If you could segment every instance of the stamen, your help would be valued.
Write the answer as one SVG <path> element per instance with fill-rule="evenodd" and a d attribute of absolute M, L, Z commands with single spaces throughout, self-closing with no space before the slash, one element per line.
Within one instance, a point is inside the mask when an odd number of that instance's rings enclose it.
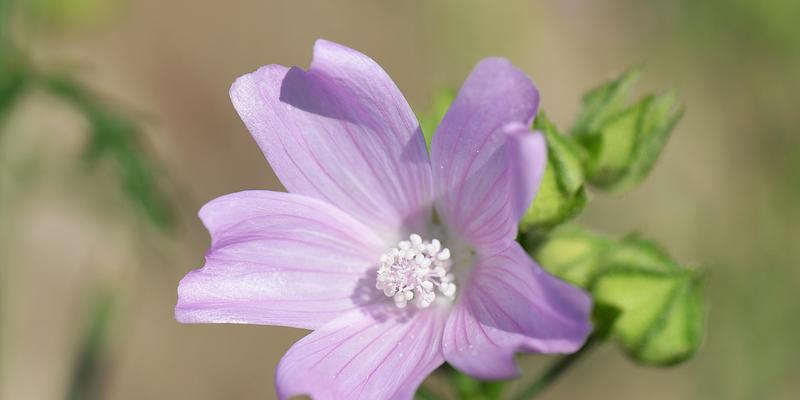
<path fill-rule="evenodd" d="M 436 291 L 447 297 L 452 298 L 456 292 L 456 285 L 453 281 L 454 277 L 450 270 L 452 262 L 449 249 L 443 248 L 439 240 L 424 241 L 419 234 L 411 234 L 408 240 L 403 240 L 380 257 L 381 265 L 378 270 L 376 284 L 376 288 L 382 290 L 387 297 L 392 297 L 397 308 L 405 308 L 409 301 L 414 300 L 414 304 L 419 308 L 428 308 L 437 298 Z"/>

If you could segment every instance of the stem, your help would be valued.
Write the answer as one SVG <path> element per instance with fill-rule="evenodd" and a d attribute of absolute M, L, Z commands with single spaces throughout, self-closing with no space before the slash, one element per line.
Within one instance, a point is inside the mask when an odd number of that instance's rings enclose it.
<path fill-rule="evenodd" d="M 528 400 L 533 398 L 547 388 L 577 361 L 583 356 L 598 342 L 594 335 L 593 335 L 588 338 L 586 342 L 577 352 L 564 356 L 553 364 L 538 378 L 514 398 L 514 400 Z"/>

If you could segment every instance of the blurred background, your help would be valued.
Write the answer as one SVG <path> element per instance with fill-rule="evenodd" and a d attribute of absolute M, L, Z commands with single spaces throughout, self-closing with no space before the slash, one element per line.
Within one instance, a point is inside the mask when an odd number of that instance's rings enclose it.
<path fill-rule="evenodd" d="M 544 109 L 562 128 L 570 125 L 585 91 L 636 65 L 645 65 L 643 90 L 676 88 L 688 109 L 651 176 L 639 188 L 622 196 L 594 195 L 580 222 L 615 235 L 637 230 L 663 243 L 678 260 L 710 269 L 708 328 L 705 344 L 695 358 L 673 369 L 636 367 L 613 346 L 602 346 L 543 395 L 543 399 L 800 399 L 800 115 L 800 2 L 793 0 L 657 0 L 465 1 L 308 1 L 236 0 L 209 2 L 181 0 L 0 0 L 0 125 L 0 399 L 273 399 L 273 369 L 284 351 L 306 332 L 278 327 L 178 325 L 173 318 L 177 282 L 187 271 L 201 266 L 209 239 L 195 213 L 205 202 L 220 195 L 246 189 L 283 190 L 229 102 L 227 89 L 235 78 L 268 63 L 308 66 L 315 38 L 328 38 L 371 55 L 386 69 L 418 112 L 424 112 L 437 88 L 459 86 L 477 60 L 492 55 L 506 56 L 532 76 L 542 91 Z M 521 360 L 529 376 L 549 359 L 529 355 Z"/>

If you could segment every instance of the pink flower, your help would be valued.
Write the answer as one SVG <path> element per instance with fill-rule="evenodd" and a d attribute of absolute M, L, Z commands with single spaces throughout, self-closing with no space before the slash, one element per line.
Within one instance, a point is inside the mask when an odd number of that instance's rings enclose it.
<path fill-rule="evenodd" d="M 477 64 L 435 133 L 429 157 L 420 127 L 406 100 L 390 78 L 371 58 L 343 46 L 319 39 L 309 71 L 272 64 L 238 79 L 231 88 L 232 102 L 288 192 L 246 191 L 211 200 L 199 213 L 213 240 L 203 268 L 191 272 L 180 282 L 175 317 L 182 323 L 244 323 L 288 326 L 314 330 L 290 349 L 277 366 L 276 385 L 280 398 L 306 393 L 317 399 L 410 399 L 426 376 L 446 361 L 463 372 L 482 379 L 506 379 L 519 374 L 513 358 L 516 352 L 563 353 L 578 350 L 591 330 L 589 295 L 549 275 L 531 260 L 515 239 L 519 219 L 534 198 L 546 161 L 546 146 L 541 134 L 528 131 L 539 104 L 538 90 L 526 76 L 506 60 L 492 57 Z"/>

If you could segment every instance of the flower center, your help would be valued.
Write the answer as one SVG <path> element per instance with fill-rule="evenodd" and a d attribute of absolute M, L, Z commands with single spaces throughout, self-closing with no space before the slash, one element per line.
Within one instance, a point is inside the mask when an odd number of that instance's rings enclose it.
<path fill-rule="evenodd" d="M 449 249 L 443 248 L 439 240 L 424 241 L 419 234 L 411 234 L 408 240 L 401 241 L 387 252 L 380 259 L 381 265 L 377 273 L 376 288 L 382 290 L 387 297 L 392 297 L 397 308 L 405 308 L 408 302 L 413 300 L 415 305 L 419 308 L 427 308 L 433 303 L 437 296 L 436 291 L 452 299 L 456 291 L 456 285 L 453 281 L 454 277 L 450 270 L 452 262 Z"/>

